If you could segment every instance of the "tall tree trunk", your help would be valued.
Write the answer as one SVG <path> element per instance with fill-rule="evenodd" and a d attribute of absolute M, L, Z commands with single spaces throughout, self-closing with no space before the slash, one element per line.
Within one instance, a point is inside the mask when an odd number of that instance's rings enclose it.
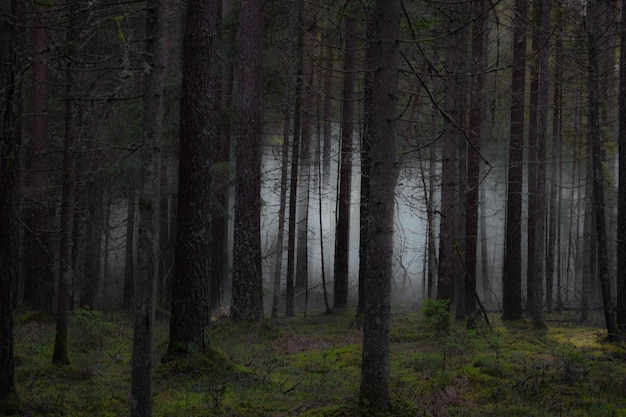
<path fill-rule="evenodd" d="M 34 51 L 32 74 L 32 115 L 30 119 L 31 134 L 27 169 L 24 180 L 26 187 L 25 197 L 29 203 L 25 210 L 25 268 L 27 283 L 27 296 L 30 300 L 32 308 L 52 313 L 54 312 L 54 276 L 52 271 L 53 258 L 52 233 L 51 226 L 54 222 L 54 208 L 49 189 L 48 167 L 49 137 L 48 127 L 49 73 L 48 66 L 49 56 L 50 24 L 49 20 L 50 6 L 39 2 L 33 12 L 34 19 L 32 23 L 32 39 Z"/>
<path fill-rule="evenodd" d="M 79 302 L 81 307 L 90 308 L 94 308 L 100 284 L 101 270 L 101 238 L 103 230 L 103 216 L 104 194 L 96 181 L 90 177 L 85 187 L 85 205 L 86 209 L 85 218 L 86 226 L 85 235 L 85 241 L 83 245 L 84 254 L 83 267 L 84 275 L 80 287 L 80 295 Z"/>
<path fill-rule="evenodd" d="M 390 296 L 392 273 L 393 241 L 395 189 L 397 174 L 395 163 L 395 148 L 397 117 L 400 22 L 400 0 L 377 0 L 370 18 L 374 20 L 372 35 L 372 63 L 375 70 L 373 78 L 371 128 L 371 157 L 370 200 L 371 208 L 368 226 L 369 230 L 367 252 L 368 269 L 365 281 L 362 368 L 358 403 L 362 408 L 378 410 L 389 409 L 389 384 L 390 372 L 389 368 L 390 352 L 389 347 L 390 321 Z"/>
<path fill-rule="evenodd" d="M 539 254 L 536 247 L 538 238 L 536 225 L 538 216 L 537 209 L 537 167 L 538 109 L 539 84 L 538 55 L 540 46 L 539 29 L 540 0 L 532 0 L 531 27 L 532 39 L 531 43 L 530 78 L 528 133 L 527 182 L 528 205 L 527 228 L 527 237 L 526 300 L 526 309 L 529 314 L 533 311 L 537 265 Z"/>
<path fill-rule="evenodd" d="M 554 48 L 554 74 L 552 128 L 552 140 L 550 150 L 550 183 L 548 215 L 548 230 L 546 264 L 546 283 L 545 288 L 546 308 L 549 313 L 553 310 L 553 291 L 554 285 L 555 263 L 560 261 L 559 248 L 560 236 L 557 232 L 557 224 L 560 220 L 559 212 L 557 204 L 561 204 L 558 198 L 559 192 L 559 169 L 560 154 L 559 149 L 561 141 L 562 123 L 562 43 L 563 18 L 561 17 L 561 4 L 557 3 L 556 8 L 558 9 L 555 33 L 557 37 Z"/>
<path fill-rule="evenodd" d="M 598 271 L 600 280 L 606 327 L 610 339 L 614 339 L 618 331 L 611 291 L 611 278 L 609 273 L 607 233 L 606 226 L 604 194 L 604 183 L 602 142 L 599 120 L 599 81 L 598 46 L 598 31 L 599 16 L 598 4 L 597 0 L 589 0 L 587 4 L 586 27 L 588 38 L 588 59 L 589 71 L 588 88 L 589 112 L 588 116 L 589 126 L 589 138 L 592 148 L 593 174 L 593 193 L 594 211 L 596 219 L 597 242 L 598 246 Z"/>
<path fill-rule="evenodd" d="M 482 132 L 482 119 L 484 100 L 483 84 L 484 58 L 484 0 L 473 0 L 472 12 L 475 19 L 472 30 L 472 75 L 470 95 L 469 134 L 469 146 L 467 160 L 467 191 L 465 203 L 466 207 L 465 246 L 465 281 L 464 308 L 467 315 L 475 314 L 477 291 L 476 285 L 478 218 L 478 205 L 480 180 L 480 151 Z"/>
<path fill-rule="evenodd" d="M 543 283 L 546 272 L 545 268 L 546 228 L 546 166 L 547 160 L 546 156 L 548 124 L 549 88 L 550 75 L 549 70 L 549 64 L 550 52 L 549 47 L 551 0 L 541 0 L 540 8 L 539 61 L 538 105 L 537 114 L 538 123 L 536 156 L 537 168 L 537 181 L 535 201 L 536 217 L 535 221 L 536 241 L 535 249 L 537 255 L 535 265 L 533 293 L 533 302 L 531 314 L 534 328 L 539 329 L 545 328 L 543 312 Z"/>
<path fill-rule="evenodd" d="M 18 155 L 18 133 L 16 127 L 17 110 L 15 88 L 16 59 L 15 55 L 16 35 L 14 18 L 16 11 L 14 5 L 15 1 L 5 1 L 0 4 L 0 136 L 2 140 L 0 147 L 0 231 L 0 270 L 0 340 L 0 414 L 9 414 L 20 412 L 20 405 L 15 383 L 13 325 L 13 291 L 17 278 L 17 223 L 15 212 L 17 206 L 16 179 Z"/>
<path fill-rule="evenodd" d="M 300 151 L 300 161 L 298 179 L 298 195 L 297 242 L 295 288 L 301 292 L 307 292 L 308 286 L 308 270 L 309 266 L 308 255 L 308 232 L 311 173 L 311 140 L 312 118 L 313 86 L 313 61 L 311 57 L 313 48 L 312 41 L 316 36 L 308 28 L 305 35 L 305 44 L 306 58 L 304 62 L 303 75 L 304 86 L 302 100 L 301 138 Z"/>
<path fill-rule="evenodd" d="M 150 417 L 152 413 L 153 336 L 156 296 L 159 262 L 159 221 L 161 170 L 161 147 L 163 112 L 163 87 L 165 79 L 167 62 L 167 40 L 165 16 L 167 0 L 148 0 L 146 7 L 146 20 L 145 67 L 151 69 L 145 73 L 144 82 L 143 105 L 143 127 L 144 133 L 141 151 L 141 188 L 139 192 L 139 218 L 138 265 L 135 286 L 133 348 L 131 383 L 130 412 L 131 417 Z"/>
<path fill-rule="evenodd" d="M 77 19 L 77 14 L 81 5 L 79 0 L 73 0 L 70 5 L 68 30 L 65 48 L 67 56 L 66 66 L 65 95 L 65 133 L 63 149 L 62 186 L 61 211 L 61 232 L 59 262 L 59 277 L 55 341 L 52 362 L 56 364 L 65 365 L 70 363 L 69 350 L 69 313 L 73 275 L 72 262 L 72 252 L 73 222 L 75 162 L 74 154 L 79 128 L 77 124 L 78 118 L 77 84 L 74 64 L 77 60 L 79 41 L 78 37 L 79 31 Z"/>
<path fill-rule="evenodd" d="M 135 234 L 136 201 L 135 183 L 131 180 L 129 187 L 127 201 L 128 199 L 125 247 L 124 281 L 123 292 L 123 304 L 124 308 L 131 309 L 134 289 L 135 261 L 134 253 L 135 245 L 134 233 Z"/>
<path fill-rule="evenodd" d="M 223 306 L 224 284 L 227 280 L 229 272 L 228 255 L 229 250 L 228 245 L 229 203 L 229 190 L 231 182 L 231 166 L 230 159 L 232 126 L 230 117 L 222 117 L 220 144 L 215 155 L 214 166 L 212 195 L 214 195 L 214 208 L 212 240 L 213 244 L 212 253 L 212 269 L 209 286 L 210 296 L 210 306 L 212 310 Z M 221 91 L 222 99 L 220 111 L 231 113 L 234 84 L 235 57 L 229 56 L 223 64 L 221 77 L 222 81 Z M 225 20 L 224 15 L 229 21 L 232 13 L 230 2 L 234 0 L 222 0 L 222 16 L 218 21 L 221 26 Z M 225 44 L 232 45 L 236 44 L 236 24 L 231 24 Z"/>
<path fill-rule="evenodd" d="M 300 139 L 302 92 L 303 70 L 303 32 L 300 30 L 297 37 L 295 86 L 294 95 L 293 133 L 291 159 L 290 176 L 289 203 L 288 230 L 287 264 L 286 281 L 286 316 L 292 316 L 295 314 L 294 307 L 295 302 L 294 298 L 294 279 L 296 264 L 296 216 L 297 202 L 298 174 L 300 159 Z M 292 5 L 297 10 L 292 12 L 297 14 L 300 25 L 302 21 L 302 9 L 303 5 L 302 0 L 296 0 L 296 4 Z"/>
<path fill-rule="evenodd" d="M 341 160 L 339 176 L 338 218 L 336 228 L 334 270 L 334 308 L 347 308 L 349 287 L 349 263 L 351 192 L 352 170 L 352 143 L 354 131 L 354 113 L 355 79 L 357 43 L 357 19 L 354 8 L 347 8 L 345 16 L 345 36 L 343 70 L 341 136 L 341 150 L 340 154 Z"/>
<path fill-rule="evenodd" d="M 511 90 L 512 98 L 511 105 L 508 180 L 506 220 L 506 235 L 503 282 L 503 312 L 502 319 L 507 320 L 514 320 L 522 318 L 521 239 L 523 155 L 524 133 L 526 53 L 526 18 L 528 10 L 528 0 L 515 0 L 514 36 L 513 41 L 513 65 Z"/>
<path fill-rule="evenodd" d="M 281 284 L 284 238 L 287 191 L 287 183 L 289 172 L 289 144 L 291 117 L 293 70 L 294 37 L 297 14 L 295 8 L 296 0 L 289 0 L 289 22 L 288 31 L 289 35 L 285 45 L 287 54 L 286 63 L 286 69 L 287 73 L 284 93 L 283 98 L 283 137 L 282 150 L 279 213 L 277 237 L 277 246 L 273 280 L 273 290 L 271 318 L 276 320 L 278 316 Z"/>
<path fill-rule="evenodd" d="M 459 60 L 459 51 L 463 44 L 462 31 L 456 25 L 460 23 L 452 17 L 448 24 L 448 34 L 446 38 L 446 46 L 445 59 L 446 73 L 444 82 L 446 83 L 444 108 L 445 114 L 444 129 L 442 141 L 441 207 L 439 250 L 439 268 L 437 294 L 438 299 L 451 301 L 454 297 L 454 267 L 457 263 L 458 252 L 456 252 L 455 247 L 457 237 L 455 233 L 456 227 L 455 221 L 457 212 L 457 208 L 455 203 L 458 184 L 457 167 L 457 152 L 460 134 L 459 129 L 462 125 L 461 118 L 462 110 L 460 106 L 461 95 L 465 94 L 458 83 L 459 68 L 461 64 Z M 450 16 L 457 16 L 459 5 L 449 5 Z"/>
<path fill-rule="evenodd" d="M 361 138 L 361 169 L 359 228 L 359 249 L 358 296 L 357 319 L 362 318 L 364 313 L 364 293 L 367 265 L 368 225 L 369 220 L 370 194 L 371 152 L 371 130 L 372 126 L 373 86 L 374 78 L 372 69 L 374 68 L 374 54 L 372 53 L 374 46 L 372 37 L 374 33 L 374 20 L 368 17 L 367 21 L 365 45 L 364 73 L 363 100 L 363 124 Z"/>
<path fill-rule="evenodd" d="M 326 40 L 324 60 L 325 69 L 324 72 L 324 88 L 323 115 L 324 124 L 323 133 L 322 153 L 323 175 L 324 188 L 327 189 L 330 179 L 331 169 L 332 128 L 332 113 L 333 93 L 332 89 L 333 85 L 333 80 L 334 70 L 333 72 L 334 58 L 333 54 L 334 48 L 332 41 L 335 32 L 328 30 L 326 32 Z"/>
<path fill-rule="evenodd" d="M 203 350 L 208 344 L 207 327 L 209 323 L 209 284 L 212 271 L 212 206 L 211 183 L 213 167 L 211 160 L 213 152 L 219 142 L 218 111 L 220 97 L 215 93 L 218 80 L 217 45 L 218 39 L 220 0 L 188 0 L 183 48 L 183 71 L 180 120 L 181 130 L 179 152 L 177 236 L 175 250 L 175 282 L 173 286 L 169 344 L 166 357 L 171 358 Z"/>
<path fill-rule="evenodd" d="M 260 159 L 261 122 L 260 117 L 263 15 L 262 10 L 262 0 L 242 0 L 240 9 L 239 68 L 238 132 L 237 132 L 234 237 L 233 250 L 233 271 L 231 317 L 236 320 L 243 319 L 256 320 L 261 319 L 263 314 L 260 227 Z"/>
<path fill-rule="evenodd" d="M 616 310 L 617 318 L 617 325 L 623 333 L 626 329 L 626 7 L 622 6 L 620 36 L 619 99 L 619 135 L 618 139 L 619 149 L 619 171 L 618 204 L 617 247 L 617 306 Z"/>

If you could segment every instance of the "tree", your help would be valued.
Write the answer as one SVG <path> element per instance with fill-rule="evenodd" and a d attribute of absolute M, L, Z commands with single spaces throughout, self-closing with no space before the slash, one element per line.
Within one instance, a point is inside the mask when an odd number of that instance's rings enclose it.
<path fill-rule="evenodd" d="M 260 223 L 260 161 L 261 157 L 260 148 L 261 125 L 260 114 L 262 54 L 262 35 L 263 23 L 262 0 L 242 0 L 240 10 L 239 65 L 239 98 L 237 108 L 238 122 L 236 154 L 235 203 L 231 316 L 234 320 L 244 319 L 257 320 L 263 316 L 261 261 Z"/>
<path fill-rule="evenodd" d="M 524 134 L 526 54 L 526 18 L 528 11 L 528 0 L 516 0 L 514 5 L 515 15 L 514 22 L 513 53 L 510 118 L 507 202 L 506 221 L 506 237 L 504 261 L 503 288 L 503 320 L 514 320 L 522 318 L 521 243 L 523 152 L 524 144 Z"/>
<path fill-rule="evenodd" d="M 216 54 L 219 10 L 221 6 L 221 1 L 188 0 L 185 33 L 183 43 L 183 75 L 181 97 L 178 191 L 177 232 L 175 252 L 175 266 L 169 341 L 167 357 L 171 357 L 196 351 L 207 346 L 207 327 L 209 320 L 209 281 L 211 273 L 212 216 L 211 205 L 212 151 L 219 142 L 219 116 L 217 112 L 219 96 L 215 93 L 218 80 Z"/>
<path fill-rule="evenodd" d="M 16 61 L 15 55 L 16 37 L 14 17 L 16 12 L 14 1 L 5 1 L 0 4 L 0 143 L 0 230 L 4 231 L 0 235 L 0 414 L 18 412 L 20 405 L 15 383 L 14 361 L 13 320 L 13 302 L 14 286 L 17 281 L 17 258 L 15 250 L 17 246 L 16 189 L 16 178 L 18 155 L 18 132 L 16 128 L 16 106 L 15 83 Z"/>
<path fill-rule="evenodd" d="M 61 235 L 59 260 L 60 268 L 57 311 L 56 333 L 52 363 L 64 365 L 70 363 L 69 352 L 69 315 L 71 288 L 73 275 L 72 254 L 73 220 L 75 163 L 74 158 L 74 148 L 78 131 L 77 122 L 77 104 L 75 75 L 73 66 L 76 61 L 78 49 L 78 38 L 77 15 L 80 5 L 80 0 L 74 0 L 70 3 L 68 32 L 66 42 L 66 51 L 67 55 L 65 89 L 65 133 L 63 149 L 62 193 L 61 204 Z"/>
<path fill-rule="evenodd" d="M 303 60 L 303 35 L 302 31 L 298 31 L 296 57 L 296 79 L 294 89 L 294 98 L 293 131 L 289 188 L 289 200 L 287 258 L 286 289 L 286 306 L 285 311 L 287 316 L 293 316 L 295 313 L 294 309 L 295 299 L 294 280 L 296 265 L 296 220 L 298 177 L 300 159 L 301 107 L 302 100 Z M 302 1 L 298 0 L 297 4 L 299 24 L 302 20 Z M 293 7 L 297 6 L 292 4 Z"/>
<path fill-rule="evenodd" d="M 27 296 L 33 308 L 54 313 L 54 297 L 48 296 L 54 292 L 53 259 L 52 231 L 50 226 L 54 221 L 54 212 L 53 197 L 50 192 L 50 179 L 47 172 L 50 161 L 49 154 L 50 141 L 49 136 L 48 118 L 49 84 L 50 39 L 51 33 L 50 20 L 51 6 L 38 1 L 34 6 L 32 26 L 33 57 L 31 102 L 32 114 L 29 118 L 30 134 L 27 168 L 23 174 L 25 187 L 24 193 L 27 204 L 24 213 L 26 226 L 24 231 L 25 247 L 25 277 L 28 290 Z"/>
<path fill-rule="evenodd" d="M 363 98 L 363 124 L 361 136 L 361 176 L 359 209 L 359 261 L 358 284 L 359 293 L 358 295 L 357 320 L 362 319 L 364 312 L 364 299 L 365 283 L 367 267 L 367 253 L 370 192 L 371 142 L 371 131 L 373 111 L 372 109 L 373 101 L 373 71 L 370 70 L 374 67 L 373 40 L 371 36 L 374 32 L 374 20 L 368 17 L 367 21 L 365 45 L 364 75 Z M 372 12 L 369 7 L 365 12 L 368 16 Z"/>
<path fill-rule="evenodd" d="M 538 70 L 539 80 L 538 86 L 537 111 L 537 145 L 536 149 L 537 173 L 536 201 L 536 215 L 535 225 L 536 237 L 536 257 L 533 292 L 533 303 L 531 313 L 534 328 L 540 329 L 545 328 L 543 313 L 543 283 L 546 272 L 545 266 L 546 262 L 545 254 L 546 242 L 546 223 L 547 219 L 546 206 L 546 180 L 547 146 L 549 91 L 549 83 L 550 79 L 549 68 L 550 51 L 549 47 L 551 0 L 542 0 L 539 5 L 540 9 L 539 45 L 540 49 Z"/>
<path fill-rule="evenodd" d="M 600 105 L 599 92 L 598 36 L 598 24 L 599 10 L 597 0 L 589 0 L 587 4 L 587 13 L 585 21 L 588 40 L 588 64 L 589 68 L 588 81 L 588 100 L 589 140 L 591 144 L 592 152 L 593 208 L 595 216 L 597 239 L 598 273 L 599 274 L 606 328 L 610 339 L 615 339 L 618 330 L 612 296 L 610 274 L 609 274 L 607 237 L 604 192 L 603 156 L 601 141 L 601 134 L 599 120 L 599 109 Z"/>
<path fill-rule="evenodd" d="M 385 410 L 389 407 L 389 376 L 390 295 L 392 272 L 394 204 L 397 172 L 395 164 L 396 152 L 395 148 L 397 117 L 400 22 L 400 0 L 377 0 L 370 18 L 374 20 L 372 33 L 367 35 L 372 39 L 372 48 L 365 53 L 371 53 L 374 73 L 372 86 L 371 145 L 370 209 L 367 255 L 368 269 L 364 284 L 364 316 L 362 366 L 359 394 L 359 405 L 364 408 Z"/>
<path fill-rule="evenodd" d="M 334 308 L 343 308 L 347 307 L 349 284 L 349 259 L 351 195 L 352 167 L 352 145 L 354 130 L 354 92 L 357 45 L 357 20 L 355 8 L 349 8 L 344 16 L 345 20 L 345 37 L 343 71 L 341 126 L 341 156 L 338 201 L 338 216 L 336 228 L 334 269 Z"/>
<path fill-rule="evenodd" d="M 458 187 L 462 185 L 457 167 L 457 159 L 460 140 L 464 140 L 461 136 L 461 130 L 465 126 L 463 115 L 463 106 L 465 91 L 460 82 L 465 44 L 463 29 L 464 24 L 460 18 L 464 4 L 449 4 L 450 19 L 448 23 L 448 33 L 446 37 L 445 68 L 445 81 L 446 85 L 444 103 L 445 116 L 442 143 L 441 208 L 439 251 L 439 268 L 437 292 L 437 298 L 444 300 L 452 300 L 456 273 L 455 268 L 458 264 L 460 251 L 458 245 L 462 236 L 458 236 L 457 217 L 459 206 L 455 201 Z"/>
<path fill-rule="evenodd" d="M 472 9 L 475 19 L 472 29 L 472 79 L 470 95 L 469 134 L 468 133 L 469 145 L 467 160 L 467 190 L 465 203 L 466 207 L 465 246 L 465 281 L 464 308 L 467 315 L 475 313 L 477 292 L 476 287 L 477 242 L 478 228 L 478 208 L 480 169 L 480 148 L 482 132 L 484 96 L 483 88 L 484 50 L 484 0 L 474 0 Z"/>
<path fill-rule="evenodd" d="M 161 146 L 163 114 L 163 88 L 166 71 L 167 36 L 165 30 L 165 13 L 167 0 L 147 0 L 146 12 L 145 68 L 143 102 L 143 141 L 141 151 L 141 188 L 139 192 L 139 217 L 138 266 L 135 284 L 133 351 L 131 383 L 130 413 L 131 417 L 148 417 L 152 415 L 153 332 L 159 260 L 159 223 Z"/>
<path fill-rule="evenodd" d="M 626 330 L 626 7 L 622 7 L 620 39 L 619 95 L 619 135 L 618 139 L 619 151 L 619 171 L 618 200 L 617 239 L 617 307 L 616 311 L 617 315 L 617 325 L 622 332 Z"/>
<path fill-rule="evenodd" d="M 303 64 L 303 82 L 301 116 L 300 149 L 298 181 L 298 206 L 296 256 L 295 287 L 298 292 L 304 292 L 306 297 L 308 293 L 308 271 L 309 267 L 308 246 L 308 240 L 311 175 L 311 138 L 313 91 L 313 69 L 312 46 L 315 35 L 311 29 L 311 22 L 306 19 L 305 27 L 303 51 L 305 54 Z"/>
<path fill-rule="evenodd" d="M 128 198 L 127 221 L 125 247 L 124 283 L 123 292 L 123 304 L 125 308 L 129 309 L 132 307 L 132 303 L 134 290 L 135 266 L 134 253 L 135 245 L 135 241 L 134 237 L 135 233 L 136 203 L 136 186 L 132 178 L 131 178 L 128 189 Z"/>
<path fill-rule="evenodd" d="M 276 257 L 273 281 L 273 291 L 271 315 L 272 319 L 276 319 L 278 316 L 281 284 L 284 237 L 284 233 L 287 193 L 287 184 L 289 169 L 289 144 L 291 115 L 293 72 L 293 56 L 295 39 L 294 39 L 296 19 L 297 15 L 295 10 L 296 0 L 290 0 L 288 4 L 288 14 L 289 18 L 288 31 L 288 36 L 286 40 L 286 76 L 285 89 L 283 97 L 283 120 L 281 172 L 279 211 Z M 293 314 L 293 288 L 291 288 L 291 311 Z"/>

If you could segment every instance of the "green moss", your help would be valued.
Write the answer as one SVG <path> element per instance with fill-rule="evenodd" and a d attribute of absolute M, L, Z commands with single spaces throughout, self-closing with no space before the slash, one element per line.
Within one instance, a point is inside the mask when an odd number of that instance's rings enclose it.
<path fill-rule="evenodd" d="M 311 350 L 289 356 L 288 360 L 295 367 L 310 372 L 325 373 L 351 367 L 360 367 L 362 354 L 360 345 L 355 344 L 336 348 L 317 350 Z"/>

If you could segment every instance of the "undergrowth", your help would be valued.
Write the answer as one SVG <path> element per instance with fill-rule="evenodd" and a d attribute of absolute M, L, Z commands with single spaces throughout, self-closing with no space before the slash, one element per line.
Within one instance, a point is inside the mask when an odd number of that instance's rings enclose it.
<path fill-rule="evenodd" d="M 598 327 L 583 327 L 559 320 L 549 321 L 548 331 L 535 332 L 527 319 L 513 323 L 501 323 L 496 314 L 489 315 L 493 330 L 480 320 L 471 329 L 450 320 L 446 307 L 430 301 L 419 311 L 394 309 L 391 339 L 390 393 L 393 401 L 385 416 L 626 416 L 626 351 L 623 345 L 606 343 L 606 332 Z M 360 376 L 362 332 L 353 324 L 353 312 L 328 314 L 316 313 L 272 322 L 235 324 L 225 319 L 216 322 L 211 332 L 211 347 L 188 357 L 160 363 L 167 346 L 168 322 L 164 316 L 157 322 L 155 337 L 154 415 L 163 417 L 186 416 L 268 416 L 343 417 L 368 415 L 364 410 L 358 411 L 357 401 Z M 132 318 L 124 313 L 107 313 L 78 309 L 71 316 L 72 366 L 51 366 L 55 321 L 49 317 L 31 313 L 18 315 L 16 322 L 16 378 L 25 416 L 128 416 L 132 343 Z"/>

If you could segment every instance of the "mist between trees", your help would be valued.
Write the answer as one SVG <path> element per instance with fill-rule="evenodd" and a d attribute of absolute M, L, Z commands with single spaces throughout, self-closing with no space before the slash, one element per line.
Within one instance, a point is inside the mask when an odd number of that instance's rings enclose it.
<path fill-rule="evenodd" d="M 207 330 L 212 311 L 220 310 L 238 321 L 353 308 L 364 327 L 363 370 L 359 400 L 361 406 L 388 405 L 388 329 L 391 302 L 418 308 L 427 297 L 448 300 L 451 313 L 460 321 L 486 310 L 501 312 L 504 320 L 519 320 L 527 313 L 538 330 L 545 326 L 545 313 L 575 309 L 584 321 L 591 310 L 603 310 L 609 338 L 617 337 L 626 326 L 626 205 L 626 81 L 623 7 L 620 2 L 535 0 L 472 1 L 451 3 L 383 1 L 374 2 L 215 0 L 106 2 L 81 0 L 36 2 L 13 0 L 3 7 L 2 55 L 3 131 L 1 151 L 3 198 L 11 203 L 0 214 L 8 239 L 2 248 L 7 294 L 2 293 L 4 325 L 11 328 L 13 305 L 56 315 L 58 332 L 53 362 L 69 364 L 68 316 L 74 308 L 134 311 L 136 355 L 145 354 L 133 364 L 133 415 L 151 415 L 150 376 L 154 311 L 171 312 L 170 342 L 163 360 L 174 360 L 211 343 Z M 387 357 L 370 369 L 367 357 L 375 353 Z"/>

